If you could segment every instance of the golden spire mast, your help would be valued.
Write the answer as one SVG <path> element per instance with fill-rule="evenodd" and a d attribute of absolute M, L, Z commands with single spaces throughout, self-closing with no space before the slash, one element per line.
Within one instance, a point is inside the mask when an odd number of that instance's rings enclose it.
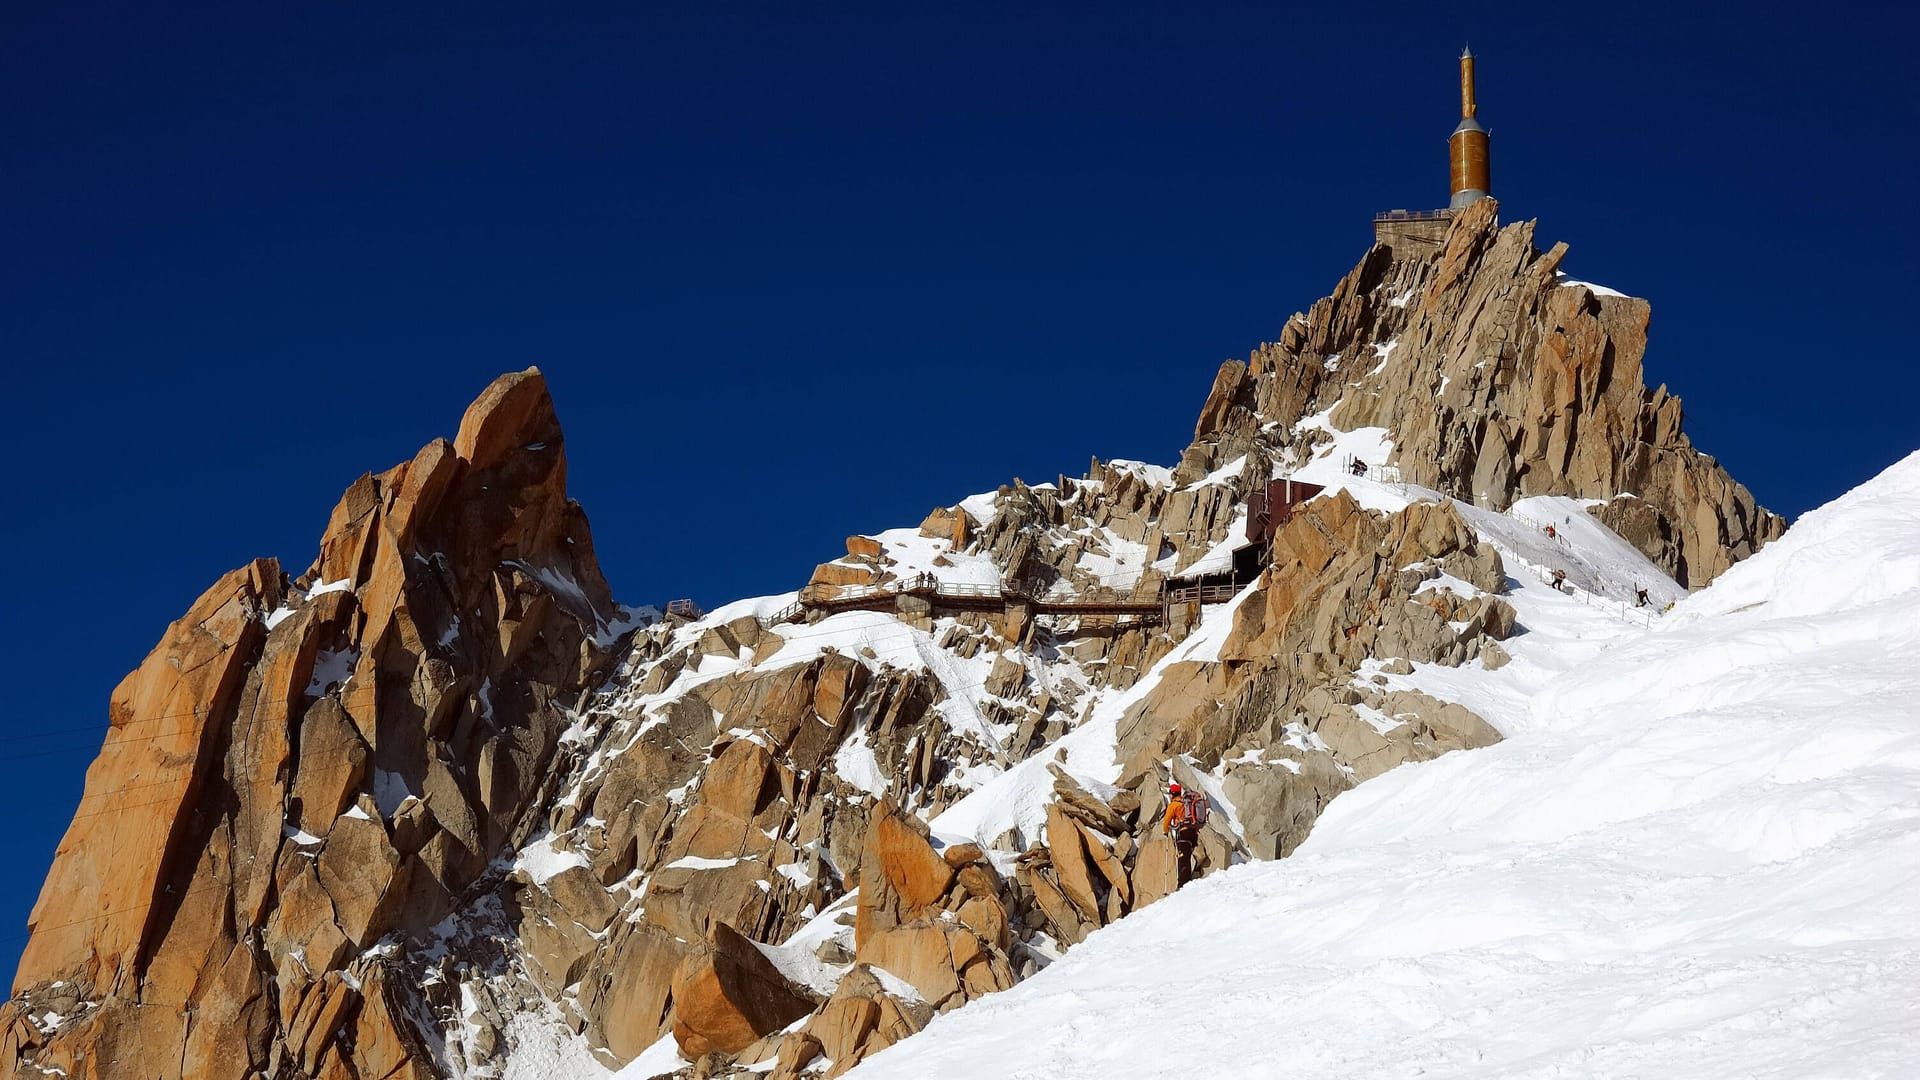
<path fill-rule="evenodd" d="M 1460 59 L 1461 120 L 1449 140 L 1451 172 L 1451 208 L 1458 209 L 1489 196 L 1490 187 L 1489 137 L 1485 128 L 1478 122 L 1474 70 L 1474 58 L 1469 48 L 1464 50 Z"/>

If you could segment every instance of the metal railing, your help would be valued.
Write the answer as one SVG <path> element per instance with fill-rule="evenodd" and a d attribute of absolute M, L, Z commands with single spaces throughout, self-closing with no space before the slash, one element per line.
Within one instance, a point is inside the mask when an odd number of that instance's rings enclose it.
<path fill-rule="evenodd" d="M 1214 584 L 1183 587 L 1171 590 L 1166 598 L 1169 603 L 1176 604 L 1198 602 L 1204 605 L 1229 602 L 1238 594 L 1240 587 L 1236 584 Z"/>
<path fill-rule="evenodd" d="M 803 616 L 806 609 L 804 604 L 797 600 L 762 620 L 764 624 L 770 626 L 787 624 L 796 621 Z"/>
<path fill-rule="evenodd" d="M 995 584 L 965 583 L 948 583 L 935 581 L 926 589 L 913 591 L 931 591 L 942 597 L 967 598 L 990 598 L 1003 596 L 1004 590 L 1002 586 Z"/>
<path fill-rule="evenodd" d="M 849 604 L 871 599 L 894 596 L 897 591 L 892 585 L 844 585 L 810 584 L 799 592 L 799 602 L 806 606 L 820 607 Z"/>
<path fill-rule="evenodd" d="M 1628 620 L 1650 626 L 1665 609 L 1649 600 L 1643 604 L 1638 598 L 1642 590 L 1637 582 L 1630 588 L 1623 586 L 1619 580 L 1610 576 L 1579 552 L 1561 527 L 1549 522 L 1542 522 L 1518 513 L 1509 513 L 1512 519 L 1538 532 L 1553 542 L 1574 561 L 1585 566 L 1594 582 L 1594 589 L 1582 591 L 1570 583 L 1567 587 L 1586 603 L 1589 595 L 1601 603 L 1590 603 L 1589 606 L 1616 608 Z M 1537 567 L 1545 583 L 1552 585 L 1551 568 Z M 1515 560 L 1530 568 L 1536 567 L 1517 558 Z"/>
<path fill-rule="evenodd" d="M 1588 607 L 1606 612 L 1627 622 L 1651 629 L 1659 619 L 1660 612 L 1650 606 L 1642 607 L 1599 593 L 1589 591 L 1572 584 L 1563 582 L 1556 587 L 1550 572 L 1542 572 L 1542 582 Z"/>
<path fill-rule="evenodd" d="M 1365 478 L 1381 484 L 1392 485 L 1400 489 L 1401 494 L 1406 494 L 1407 484 L 1398 465 L 1371 464 L 1350 453 L 1343 458 L 1342 471 L 1345 477 Z"/>
<path fill-rule="evenodd" d="M 1376 222 L 1405 221 L 1425 221 L 1450 219 L 1454 214 L 1451 209 L 1442 209 L 1423 211 L 1411 211 L 1403 209 L 1377 212 L 1372 219 Z"/>

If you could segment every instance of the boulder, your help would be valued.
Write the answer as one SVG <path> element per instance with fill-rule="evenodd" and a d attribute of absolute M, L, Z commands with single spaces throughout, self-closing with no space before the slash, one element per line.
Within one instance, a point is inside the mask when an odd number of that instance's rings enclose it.
<path fill-rule="evenodd" d="M 831 1077 L 843 1074 L 866 1057 L 923 1029 L 933 1010 L 923 1002 L 903 1002 L 886 991 L 878 978 L 863 965 L 851 968 L 824 1006 L 809 1020 L 803 1032 L 819 1042 L 821 1055 L 831 1062 L 824 1075 Z"/>
<path fill-rule="evenodd" d="M 1125 820 L 1119 811 L 1090 792 L 1056 763 L 1048 762 L 1048 770 L 1054 779 L 1053 792 L 1063 812 L 1113 837 L 1125 834 L 1129 830 Z"/>
<path fill-rule="evenodd" d="M 1300 752 L 1290 748 L 1284 752 L 1269 751 L 1294 763 L 1294 768 L 1261 761 L 1231 765 L 1223 781 L 1223 792 L 1236 808 L 1250 853 L 1258 859 L 1286 858 L 1308 836 L 1314 822 L 1334 796 L 1352 787 L 1354 782 L 1341 768 L 1332 754 Z"/>
<path fill-rule="evenodd" d="M 1064 945 L 1077 945 L 1090 930 L 1098 928 L 1099 922 L 1088 923 L 1068 898 L 1055 878 L 1050 867 L 1028 866 L 1021 871 L 1021 879 L 1033 895 L 1035 904 L 1052 928 L 1053 936 Z"/>
<path fill-rule="evenodd" d="M 984 853 L 978 844 L 969 841 L 949 846 L 941 851 L 942 859 L 950 866 L 958 870 L 971 864 L 985 861 Z"/>
<path fill-rule="evenodd" d="M 868 826 L 867 840 L 861 859 L 862 886 L 859 901 L 856 938 L 862 959 L 872 935 L 909 922 L 937 906 L 954 878 L 955 870 L 935 851 L 925 835 L 925 825 L 901 812 L 894 804 L 883 802 Z"/>
<path fill-rule="evenodd" d="M 959 551 L 967 547 L 976 526 L 971 517 L 962 507 L 938 507 L 931 511 L 921 524 L 918 531 L 920 536 L 947 540 L 953 550 Z"/>
<path fill-rule="evenodd" d="M 860 945 L 858 956 L 860 962 L 894 975 L 913 986 L 923 1000 L 938 1007 L 958 995 L 962 988 L 955 952 L 957 948 L 969 959 L 978 949 L 972 945 L 973 934 L 965 928 L 948 929 L 929 920 L 917 920 L 914 924 L 893 927 L 875 933 Z"/>
<path fill-rule="evenodd" d="M 715 922 L 707 948 L 684 959 L 673 977 L 672 992 L 674 1007 L 673 1035 L 684 1057 L 695 1059 L 710 1053 L 736 1054 L 767 1034 L 779 1030 L 812 1011 L 816 1003 L 786 979 L 753 943 L 724 923 Z"/>
<path fill-rule="evenodd" d="M 823 1044 L 815 1035 L 807 1031 L 792 1033 L 781 1041 L 775 1060 L 775 1065 L 770 1075 L 770 1080 L 793 1080 L 802 1075 L 805 1069 L 823 1053 Z"/>
<path fill-rule="evenodd" d="M 1049 806 L 1047 817 L 1047 843 L 1055 876 L 1062 892 L 1079 912 L 1084 922 L 1097 927 L 1102 921 L 1100 897 L 1096 894 L 1084 837 L 1072 819 L 1056 803 Z"/>
<path fill-rule="evenodd" d="M 1157 826 L 1144 832 L 1130 877 L 1133 899 L 1133 908 L 1137 910 L 1176 892 L 1178 880 L 1177 854 L 1171 839 L 1162 835 Z"/>
<path fill-rule="evenodd" d="M 835 589 L 841 586 L 864 585 L 873 584 L 877 579 L 875 572 L 870 566 L 836 562 L 818 564 L 809 580 L 808 586 Z"/>

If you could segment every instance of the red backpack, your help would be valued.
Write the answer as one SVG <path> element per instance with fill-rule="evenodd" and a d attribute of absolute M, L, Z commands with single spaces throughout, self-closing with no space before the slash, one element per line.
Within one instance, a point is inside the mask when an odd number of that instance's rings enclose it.
<path fill-rule="evenodd" d="M 1206 826 L 1210 812 L 1209 800 L 1203 795 L 1195 791 L 1183 790 L 1177 798 L 1181 806 L 1176 820 L 1183 826 L 1191 826 L 1197 829 Z"/>

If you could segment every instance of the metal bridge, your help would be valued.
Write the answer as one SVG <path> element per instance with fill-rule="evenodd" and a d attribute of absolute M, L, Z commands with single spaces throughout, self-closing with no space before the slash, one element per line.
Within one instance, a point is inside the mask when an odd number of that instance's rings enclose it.
<path fill-rule="evenodd" d="M 1147 625 L 1163 623 L 1170 603 L 1198 601 L 1204 603 L 1219 602 L 1232 596 L 1217 597 L 1218 587 L 1167 590 L 1164 582 L 1156 583 L 1150 595 L 1113 596 L 1097 592 L 1065 593 L 1036 581 L 983 584 L 944 581 L 930 573 L 876 585 L 811 585 L 801 591 L 796 602 L 768 618 L 773 625 L 801 620 L 809 610 L 830 614 L 855 610 L 896 610 L 901 597 L 925 599 L 934 610 L 1000 613 L 1019 605 L 1035 615 L 1132 617 Z"/>

